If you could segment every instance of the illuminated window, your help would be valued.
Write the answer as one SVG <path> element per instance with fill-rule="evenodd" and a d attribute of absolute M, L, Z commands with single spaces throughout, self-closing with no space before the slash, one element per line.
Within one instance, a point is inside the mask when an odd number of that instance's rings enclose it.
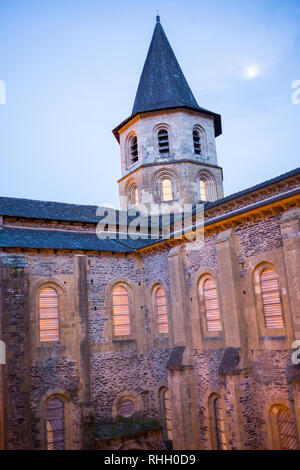
<path fill-rule="evenodd" d="M 170 179 L 168 178 L 164 178 L 162 181 L 162 200 L 165 201 L 172 201 L 173 199 L 172 188 L 172 184 Z"/>
<path fill-rule="evenodd" d="M 137 187 L 134 185 L 133 187 L 132 185 L 131 191 L 132 201 L 132 205 L 138 205 L 139 203 L 139 195 Z"/>
<path fill-rule="evenodd" d="M 271 268 L 265 268 L 261 274 L 260 280 L 263 308 L 265 324 L 266 328 L 283 328 L 284 326 L 283 314 L 281 304 L 278 281 L 279 277 L 277 273 Z"/>
<path fill-rule="evenodd" d="M 132 136 L 130 140 L 130 159 L 131 159 L 130 163 L 132 164 L 138 161 L 138 151 L 137 138 L 136 136 Z"/>
<path fill-rule="evenodd" d="M 199 131 L 195 129 L 193 132 L 194 151 L 195 154 L 201 154 L 201 144 L 200 135 Z"/>
<path fill-rule="evenodd" d="M 133 401 L 127 398 L 121 400 L 118 405 L 118 415 L 122 416 L 126 418 L 127 418 L 133 415 L 135 410 L 135 406 Z"/>
<path fill-rule="evenodd" d="M 158 325 L 158 332 L 161 333 L 168 333 L 168 328 L 167 307 L 167 303 L 166 294 L 163 288 L 159 287 L 156 291 L 156 310 Z"/>
<path fill-rule="evenodd" d="M 276 431 L 274 428 L 276 438 L 276 442 L 275 447 L 281 450 L 295 450 L 298 448 L 296 431 L 293 416 L 287 408 L 282 405 L 274 405 L 271 410 L 272 414 L 271 416 L 272 420 L 271 423 L 272 427 L 277 428 Z"/>
<path fill-rule="evenodd" d="M 130 335 L 131 333 L 130 317 L 129 308 L 129 302 L 127 290 L 121 286 L 116 286 L 113 291 L 113 315 L 114 335 Z"/>
<path fill-rule="evenodd" d="M 47 400 L 45 428 L 46 426 L 46 436 L 47 450 L 64 450 L 64 404 L 60 399 L 56 398 L 52 398 Z"/>
<path fill-rule="evenodd" d="M 159 152 L 162 153 L 168 153 L 169 151 L 169 142 L 168 131 L 164 129 L 163 129 L 158 132 L 158 142 Z"/>
<path fill-rule="evenodd" d="M 207 278 L 203 284 L 203 292 L 204 304 L 206 320 L 207 330 L 208 332 L 215 331 L 221 331 L 222 329 L 220 314 L 220 310 L 219 306 L 218 295 L 215 281 L 211 278 Z"/>
<path fill-rule="evenodd" d="M 59 301 L 57 291 L 53 288 L 48 287 L 41 290 L 39 298 L 39 312 L 40 320 L 39 318 L 40 330 L 40 342 L 51 341 L 59 341 Z"/>
<path fill-rule="evenodd" d="M 202 179 L 199 180 L 200 196 L 200 200 L 203 201 L 207 201 L 208 197 L 207 191 L 208 189 L 208 185 L 206 180 Z"/>
<path fill-rule="evenodd" d="M 220 450 L 227 450 L 227 449 L 224 420 L 223 408 L 222 407 L 221 400 L 218 396 L 214 401 L 213 405 L 214 405 L 215 428 L 216 433 L 217 449 Z"/>
<path fill-rule="evenodd" d="M 166 387 L 162 387 L 159 391 L 159 398 L 161 411 L 161 415 L 163 432 L 163 438 L 166 440 L 172 440 L 172 426 L 171 413 L 170 404 L 169 391 Z"/>

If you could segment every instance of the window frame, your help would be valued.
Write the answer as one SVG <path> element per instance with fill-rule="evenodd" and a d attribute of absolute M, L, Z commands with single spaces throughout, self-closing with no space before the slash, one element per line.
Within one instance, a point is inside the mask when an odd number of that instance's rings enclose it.
<path fill-rule="evenodd" d="M 114 284 L 111 288 L 110 294 L 111 304 L 111 322 L 112 336 L 112 340 L 115 341 L 130 340 L 135 339 L 135 327 L 133 319 L 134 309 L 133 299 L 133 295 L 131 287 L 127 283 L 123 281 L 119 281 Z M 128 298 L 129 319 L 130 323 L 130 335 L 115 335 L 114 318 L 114 314 L 113 295 L 114 289 L 118 287 L 122 287 L 126 290 Z"/>
<path fill-rule="evenodd" d="M 260 339 L 264 339 L 264 337 L 274 337 L 275 340 L 277 336 L 278 337 L 283 337 L 287 335 L 287 317 L 285 308 L 282 296 L 282 286 L 281 275 L 273 264 L 268 262 L 262 262 L 254 268 L 253 275 L 253 287 L 255 299 L 255 307 L 258 325 L 258 329 L 260 337 Z M 283 320 L 283 328 L 268 328 L 266 327 L 264 311 L 262 295 L 261 284 L 261 273 L 267 268 L 271 268 L 278 276 L 278 287 L 281 307 Z"/>
<path fill-rule="evenodd" d="M 194 127 L 193 130 L 192 134 L 193 136 L 193 147 L 194 153 L 196 156 L 201 157 L 202 153 L 202 142 L 201 133 L 197 127 Z M 199 143 L 197 144 L 196 144 L 195 139 L 195 135 L 196 133 L 199 139 Z M 199 146 L 199 150 L 198 148 L 196 152 L 196 145 L 200 145 Z"/>
<path fill-rule="evenodd" d="M 62 344 L 62 328 L 61 323 L 63 307 L 63 293 L 60 287 L 54 283 L 48 281 L 47 283 L 40 285 L 37 292 L 37 324 L 38 326 L 37 330 L 38 334 L 38 344 L 42 347 L 46 347 L 58 345 Z M 47 288 L 52 288 L 56 292 L 58 300 L 58 326 L 59 340 L 41 341 L 40 313 L 40 299 L 41 291 Z"/>
<path fill-rule="evenodd" d="M 125 400 L 130 400 L 134 405 L 134 411 L 130 417 L 131 418 L 138 417 L 141 413 L 143 410 L 143 402 L 140 395 L 135 391 L 133 390 L 126 390 L 120 393 L 114 398 L 112 406 L 112 417 L 114 418 L 118 418 L 116 417 L 121 416 L 118 412 L 120 403 Z"/>
<path fill-rule="evenodd" d="M 153 144 L 155 151 L 157 160 L 158 159 L 162 159 L 169 158 L 172 154 L 172 132 L 171 128 L 168 124 L 164 123 L 158 123 L 153 129 Z M 161 153 L 159 149 L 159 136 L 158 136 L 160 131 L 166 131 L 168 134 L 168 148 L 169 148 L 168 152 L 163 152 Z"/>
<path fill-rule="evenodd" d="M 160 416 L 162 428 L 162 436 L 163 440 L 168 441 L 173 441 L 173 431 L 172 412 L 170 402 L 171 404 L 170 396 L 170 392 L 167 386 L 164 385 L 159 388 L 158 392 L 159 406 Z M 171 424 L 171 434 L 168 433 L 167 420 L 168 422 L 167 416 L 165 394 L 168 393 L 169 397 L 169 410 L 170 416 L 169 420 Z"/>
<path fill-rule="evenodd" d="M 224 338 L 224 326 L 221 300 L 219 282 L 217 275 L 210 272 L 205 272 L 199 277 L 197 285 L 197 295 L 199 304 L 200 324 L 203 339 L 207 338 L 222 339 Z M 207 321 L 205 304 L 204 295 L 204 283 L 209 279 L 213 279 L 216 285 L 217 296 L 219 309 L 220 321 L 222 329 L 214 331 L 209 331 L 207 327 Z"/>
<path fill-rule="evenodd" d="M 192 146 L 193 152 L 192 152 L 195 158 L 201 160 L 208 160 L 207 144 L 206 131 L 203 126 L 199 124 L 195 124 L 192 129 Z M 199 154 L 195 153 L 194 138 L 194 132 L 197 131 L 199 135 L 200 147 L 200 152 Z"/>
<path fill-rule="evenodd" d="M 214 202 L 214 201 L 218 200 L 218 196 L 217 181 L 215 175 L 211 172 L 207 170 L 202 169 L 197 175 L 197 179 L 196 179 L 198 187 L 198 195 L 199 199 L 203 202 Z M 200 182 L 201 181 L 203 181 L 205 185 L 206 191 L 206 200 L 204 201 L 201 199 Z"/>
<path fill-rule="evenodd" d="M 136 134 L 135 131 L 132 131 L 128 133 L 126 140 L 125 148 L 126 160 L 126 167 L 127 169 L 131 168 L 138 163 L 139 159 L 139 142 Z M 137 160 L 135 161 L 132 160 L 132 142 L 135 138 L 136 139 L 137 153 Z"/>
<path fill-rule="evenodd" d="M 166 203 L 170 203 L 174 201 L 174 196 L 173 183 L 171 178 L 167 176 L 162 177 L 160 184 L 161 188 L 160 194 L 161 192 L 161 202 Z M 170 182 L 170 186 L 172 199 L 164 199 L 164 187 L 163 183 L 164 181 L 168 181 Z"/>
<path fill-rule="evenodd" d="M 211 446 L 211 450 L 229 450 L 227 437 L 228 433 L 224 403 L 222 397 L 217 393 L 211 393 L 208 398 L 209 427 Z M 219 401 L 223 416 L 224 428 L 225 443 L 226 449 L 220 449 L 219 445 L 219 441 L 217 429 L 217 424 L 215 408 L 215 404 L 218 399 Z"/>
<path fill-rule="evenodd" d="M 46 449 L 49 450 L 65 450 L 66 448 L 65 427 L 66 423 L 65 416 L 65 404 L 63 399 L 59 396 L 51 396 L 46 400 L 45 415 L 44 419 L 45 435 Z M 48 406 L 49 402 L 53 400 L 57 400 L 61 403 L 62 407 L 63 419 L 62 418 L 63 426 L 63 448 L 61 449 L 49 449 L 48 446 L 49 442 L 48 437 L 48 432 L 47 425 L 48 419 L 47 421 Z"/>
<path fill-rule="evenodd" d="M 292 449 L 282 449 L 282 444 L 280 430 L 278 420 L 278 413 L 281 411 L 285 411 L 289 413 L 292 419 L 294 431 L 294 435 L 297 447 L 298 450 L 299 448 L 297 429 L 297 424 L 295 418 L 292 413 L 288 405 L 279 402 L 277 403 L 273 403 L 269 409 L 269 421 L 272 441 L 272 450 L 294 450 Z"/>
<path fill-rule="evenodd" d="M 38 417 L 40 418 L 39 427 L 39 436 L 41 444 L 41 449 L 47 450 L 46 418 L 47 408 L 47 404 L 48 400 L 56 398 L 63 402 L 64 408 L 64 449 L 68 450 L 72 449 L 72 429 L 71 416 L 75 410 L 72 403 L 71 397 L 68 391 L 61 389 L 52 389 L 43 395 L 38 408 Z"/>
<path fill-rule="evenodd" d="M 167 289 L 160 283 L 156 283 L 152 289 L 152 302 L 153 310 L 155 318 L 155 329 L 157 337 L 164 337 L 168 338 L 170 333 L 169 309 L 169 301 Z M 165 294 L 166 304 L 166 312 L 167 320 L 168 332 L 159 332 L 158 314 L 157 307 L 157 293 L 159 289 L 163 290 Z"/>
<path fill-rule="evenodd" d="M 157 139 L 158 151 L 161 157 L 162 156 L 169 156 L 170 152 L 170 143 L 169 132 L 167 128 L 161 127 L 157 132 Z M 160 141 L 160 135 L 163 133 L 167 135 L 167 146 L 165 150 L 164 147 L 161 146 L 163 145 Z"/>

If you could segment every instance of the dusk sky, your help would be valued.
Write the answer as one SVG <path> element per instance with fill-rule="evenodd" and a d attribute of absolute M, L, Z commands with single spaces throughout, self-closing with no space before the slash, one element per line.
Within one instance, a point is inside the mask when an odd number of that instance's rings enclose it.
<path fill-rule="evenodd" d="M 138 83 L 151 39 L 158 9 L 163 27 L 180 65 L 199 105 L 222 115 L 223 134 L 217 138 L 218 163 L 223 167 L 225 196 L 297 168 L 300 158 L 300 104 L 292 103 L 292 83 L 300 78 L 300 0 L 241 0 L 179 1 L 162 0 L 150 1 L 54 0 L 0 0 L 0 79 L 6 84 L 6 105 L 0 105 L 0 196 L 6 196 L 86 204 L 118 203 L 118 189 L 117 180 L 120 176 L 119 145 L 110 131 L 131 114 Z"/>

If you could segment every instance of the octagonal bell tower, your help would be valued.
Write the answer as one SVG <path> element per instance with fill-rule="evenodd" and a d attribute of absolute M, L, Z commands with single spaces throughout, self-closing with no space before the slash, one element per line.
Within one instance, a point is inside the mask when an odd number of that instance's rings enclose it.
<path fill-rule="evenodd" d="M 171 204 L 197 203 L 201 201 L 214 201 L 223 197 L 222 168 L 218 166 L 215 139 L 221 132 L 221 116 L 203 108 L 199 107 L 184 76 L 157 16 L 154 32 L 139 84 L 131 116 L 112 131 L 120 144 L 122 176 L 118 182 L 121 208 L 123 209 L 140 204 L 157 204 L 161 207 L 166 207 Z"/>

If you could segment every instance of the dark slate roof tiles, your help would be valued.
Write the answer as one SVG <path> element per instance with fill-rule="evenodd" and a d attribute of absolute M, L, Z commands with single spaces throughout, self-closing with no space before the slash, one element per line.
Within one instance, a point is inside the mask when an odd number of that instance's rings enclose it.
<path fill-rule="evenodd" d="M 152 244 L 155 240 L 132 240 L 129 238 L 125 240 L 111 239 L 100 240 L 95 233 L 65 231 L 57 230 L 20 229 L 20 228 L 3 227 L 0 231 L 0 247 L 26 248 L 43 249 L 58 249 L 81 250 L 92 250 L 110 252 L 132 252 L 139 248 Z"/>

